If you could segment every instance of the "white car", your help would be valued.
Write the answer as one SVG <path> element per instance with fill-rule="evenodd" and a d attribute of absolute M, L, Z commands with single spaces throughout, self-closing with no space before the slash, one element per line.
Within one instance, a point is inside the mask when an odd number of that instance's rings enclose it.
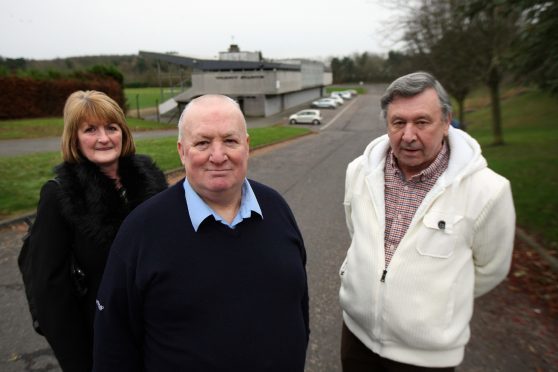
<path fill-rule="evenodd" d="M 297 123 L 320 125 L 323 119 L 319 110 L 302 110 L 294 114 L 289 117 L 289 124 L 299 124 Z"/>
<path fill-rule="evenodd" d="M 338 105 L 342 105 L 344 102 L 343 98 L 338 94 L 334 92 L 333 92 L 330 97 L 330 98 L 335 100 L 338 104 Z"/>
<path fill-rule="evenodd" d="M 312 102 L 311 106 L 317 108 L 328 108 L 335 109 L 338 105 L 338 104 L 334 99 L 330 98 L 322 98 L 320 99 Z"/>
<path fill-rule="evenodd" d="M 339 92 L 339 95 L 345 100 L 351 99 L 352 97 L 352 95 L 350 91 L 343 91 Z"/>

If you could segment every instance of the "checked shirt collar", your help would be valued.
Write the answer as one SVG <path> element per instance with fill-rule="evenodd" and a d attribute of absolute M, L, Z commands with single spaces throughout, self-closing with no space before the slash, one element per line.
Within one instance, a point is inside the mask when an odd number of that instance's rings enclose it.
<path fill-rule="evenodd" d="M 450 149 L 445 139 L 443 146 L 435 159 L 430 166 L 407 181 L 403 175 L 397 164 L 397 160 L 390 148 L 387 152 L 385 166 L 385 224 L 386 228 L 384 236 L 385 262 L 387 268 L 400 242 L 404 236 L 409 226 L 416 211 L 424 199 L 426 195 L 432 188 L 440 176 L 447 168 L 449 161 Z"/>

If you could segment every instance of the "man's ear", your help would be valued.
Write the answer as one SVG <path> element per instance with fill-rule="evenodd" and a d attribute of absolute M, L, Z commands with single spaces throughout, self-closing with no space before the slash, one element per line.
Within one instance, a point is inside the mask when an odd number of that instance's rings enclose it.
<path fill-rule="evenodd" d="M 184 151 L 184 147 L 182 145 L 180 141 L 178 141 L 177 144 L 177 149 L 181 162 L 183 166 L 185 165 L 185 161 L 184 157 L 185 157 Z"/>
<path fill-rule="evenodd" d="M 451 125 L 452 117 L 453 119 L 452 113 L 448 113 L 447 116 L 447 120 L 445 124 L 444 135 L 444 136 L 448 136 L 449 128 Z"/>

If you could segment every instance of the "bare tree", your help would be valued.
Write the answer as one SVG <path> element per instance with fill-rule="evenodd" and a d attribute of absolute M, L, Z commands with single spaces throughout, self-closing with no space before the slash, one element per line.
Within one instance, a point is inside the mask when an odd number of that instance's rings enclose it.
<path fill-rule="evenodd" d="M 484 82 L 490 90 L 493 121 L 494 144 L 504 144 L 503 139 L 500 106 L 500 95 L 499 91 L 505 65 L 505 57 L 517 33 L 517 14 L 508 10 L 505 15 L 499 0 L 482 1 L 478 0 L 416 0 L 408 13 L 405 23 L 406 31 L 404 38 L 410 53 L 421 56 L 424 63 L 437 77 L 441 81 L 458 103 L 460 120 L 464 126 L 464 100 L 472 88 L 480 81 Z"/>
<path fill-rule="evenodd" d="M 512 45 L 518 36 L 521 11 L 508 6 L 505 2 L 498 0 L 472 0 L 465 3 L 464 12 L 476 26 L 481 36 L 478 40 L 477 47 L 482 76 L 489 89 L 491 98 L 493 138 L 493 145 L 504 145 L 500 104 L 500 87 L 504 73 L 508 69 L 507 61 L 512 51 Z"/>
<path fill-rule="evenodd" d="M 416 3 L 416 7 L 409 12 L 406 22 L 407 32 L 403 36 L 410 53 L 420 60 L 423 66 L 431 72 L 439 79 L 456 101 L 458 106 L 458 116 L 462 129 L 466 129 L 464 114 L 464 102 L 471 90 L 479 81 L 478 64 L 475 53 L 475 38 L 478 37 L 478 32 L 474 25 L 460 11 L 462 5 L 460 1 L 436 0 L 423 0 Z"/>

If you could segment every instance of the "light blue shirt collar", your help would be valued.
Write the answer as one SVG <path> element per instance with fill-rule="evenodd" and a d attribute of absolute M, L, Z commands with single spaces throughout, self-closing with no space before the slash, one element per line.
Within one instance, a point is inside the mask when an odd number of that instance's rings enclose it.
<path fill-rule="evenodd" d="M 230 224 L 210 208 L 208 204 L 204 202 L 202 198 L 196 193 L 189 183 L 187 177 L 182 184 L 185 192 L 185 197 L 190 218 L 195 231 L 198 231 L 199 226 L 207 217 L 212 216 L 217 220 L 231 228 L 233 228 L 243 220 L 251 217 L 251 212 L 253 211 L 263 217 L 259 204 L 253 191 L 247 179 L 244 180 L 242 187 L 241 205 L 238 212 L 231 224 Z"/>

